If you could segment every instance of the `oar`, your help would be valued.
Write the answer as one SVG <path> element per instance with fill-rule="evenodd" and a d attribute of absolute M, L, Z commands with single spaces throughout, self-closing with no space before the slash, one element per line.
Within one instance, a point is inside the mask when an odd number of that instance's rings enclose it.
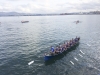
<path fill-rule="evenodd" d="M 34 60 L 30 62 L 27 64 L 30 65 L 35 62 L 34 61 Z"/>

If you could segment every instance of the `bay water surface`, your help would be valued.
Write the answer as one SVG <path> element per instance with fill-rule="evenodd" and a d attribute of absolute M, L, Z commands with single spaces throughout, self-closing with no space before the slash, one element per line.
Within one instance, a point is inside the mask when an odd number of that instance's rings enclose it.
<path fill-rule="evenodd" d="M 1 21 L 0 28 L 0 75 L 100 75 L 100 15 L 66 15 L 62 16 L 26 16 L 4 17 L 0 17 L 0 23 Z M 77 36 L 81 37 L 80 38 L 80 42 L 78 46 L 77 46 L 73 49 L 59 58 L 54 60 L 47 63 L 44 60 L 44 55 L 45 53 L 50 51 L 50 47 L 58 45 L 59 43 L 63 43 L 64 41 L 69 40 L 76 37 Z M 26 23 L 21 23 L 22 20 L 27 20 L 30 22 Z M 28 65 L 29 61 L 30 63 L 31 61 L 35 61 L 30 65 Z M 77 24 L 76 25 L 75 21 L 79 20 L 80 22 Z"/>

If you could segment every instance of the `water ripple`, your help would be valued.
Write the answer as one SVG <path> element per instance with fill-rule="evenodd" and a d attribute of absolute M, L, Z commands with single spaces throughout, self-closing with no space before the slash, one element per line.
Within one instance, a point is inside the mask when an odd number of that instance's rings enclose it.
<path fill-rule="evenodd" d="M 2 19 L 0 18 L 2 22 L 2 23 L 0 26 L 0 75 L 98 75 L 100 72 L 100 68 L 99 64 L 100 58 L 100 50 L 99 52 L 100 46 L 99 48 L 100 41 L 100 37 L 99 39 L 100 33 L 100 27 L 99 14 L 98 16 L 94 15 L 71 15 L 69 16 L 34 16 L 10 17 L 2 17 Z M 69 40 L 76 37 L 76 36 L 80 36 L 81 38 L 80 43 L 76 48 L 69 52 L 54 60 L 47 62 L 44 61 L 44 55 L 45 53 L 50 51 L 50 47 L 52 46 L 56 47 L 59 43 L 64 43 L 64 41 Z M 78 24 L 77 25 L 72 22 L 77 20 L 75 19 L 78 19 L 82 21 L 82 23 Z M 29 23 L 23 24 L 19 22 L 23 19 L 24 20 L 29 20 Z M 30 65 L 28 65 L 29 62 L 33 61 L 35 62 Z"/>

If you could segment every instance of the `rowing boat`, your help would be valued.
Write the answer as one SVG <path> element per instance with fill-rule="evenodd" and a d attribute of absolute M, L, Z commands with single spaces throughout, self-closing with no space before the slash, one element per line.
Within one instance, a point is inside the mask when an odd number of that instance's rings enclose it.
<path fill-rule="evenodd" d="M 30 21 L 28 21 L 21 21 L 21 23 L 26 23 Z"/>
<path fill-rule="evenodd" d="M 76 43 L 65 50 L 61 52 L 57 53 L 56 53 L 52 55 L 50 51 L 50 53 L 46 53 L 44 59 L 46 61 L 50 60 L 63 54 L 70 50 L 74 47 L 78 45 L 79 43 L 80 38 L 78 38 L 78 41 Z"/>

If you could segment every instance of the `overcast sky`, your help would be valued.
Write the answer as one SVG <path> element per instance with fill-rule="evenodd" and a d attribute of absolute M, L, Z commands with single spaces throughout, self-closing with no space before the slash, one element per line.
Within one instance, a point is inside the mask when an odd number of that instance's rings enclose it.
<path fill-rule="evenodd" d="M 24 13 L 22 12 L 27 13 L 61 13 L 74 12 L 78 12 L 93 11 L 98 11 L 96 10 L 100 11 L 100 0 L 0 0 L 0 12 L 17 12 Z"/>

